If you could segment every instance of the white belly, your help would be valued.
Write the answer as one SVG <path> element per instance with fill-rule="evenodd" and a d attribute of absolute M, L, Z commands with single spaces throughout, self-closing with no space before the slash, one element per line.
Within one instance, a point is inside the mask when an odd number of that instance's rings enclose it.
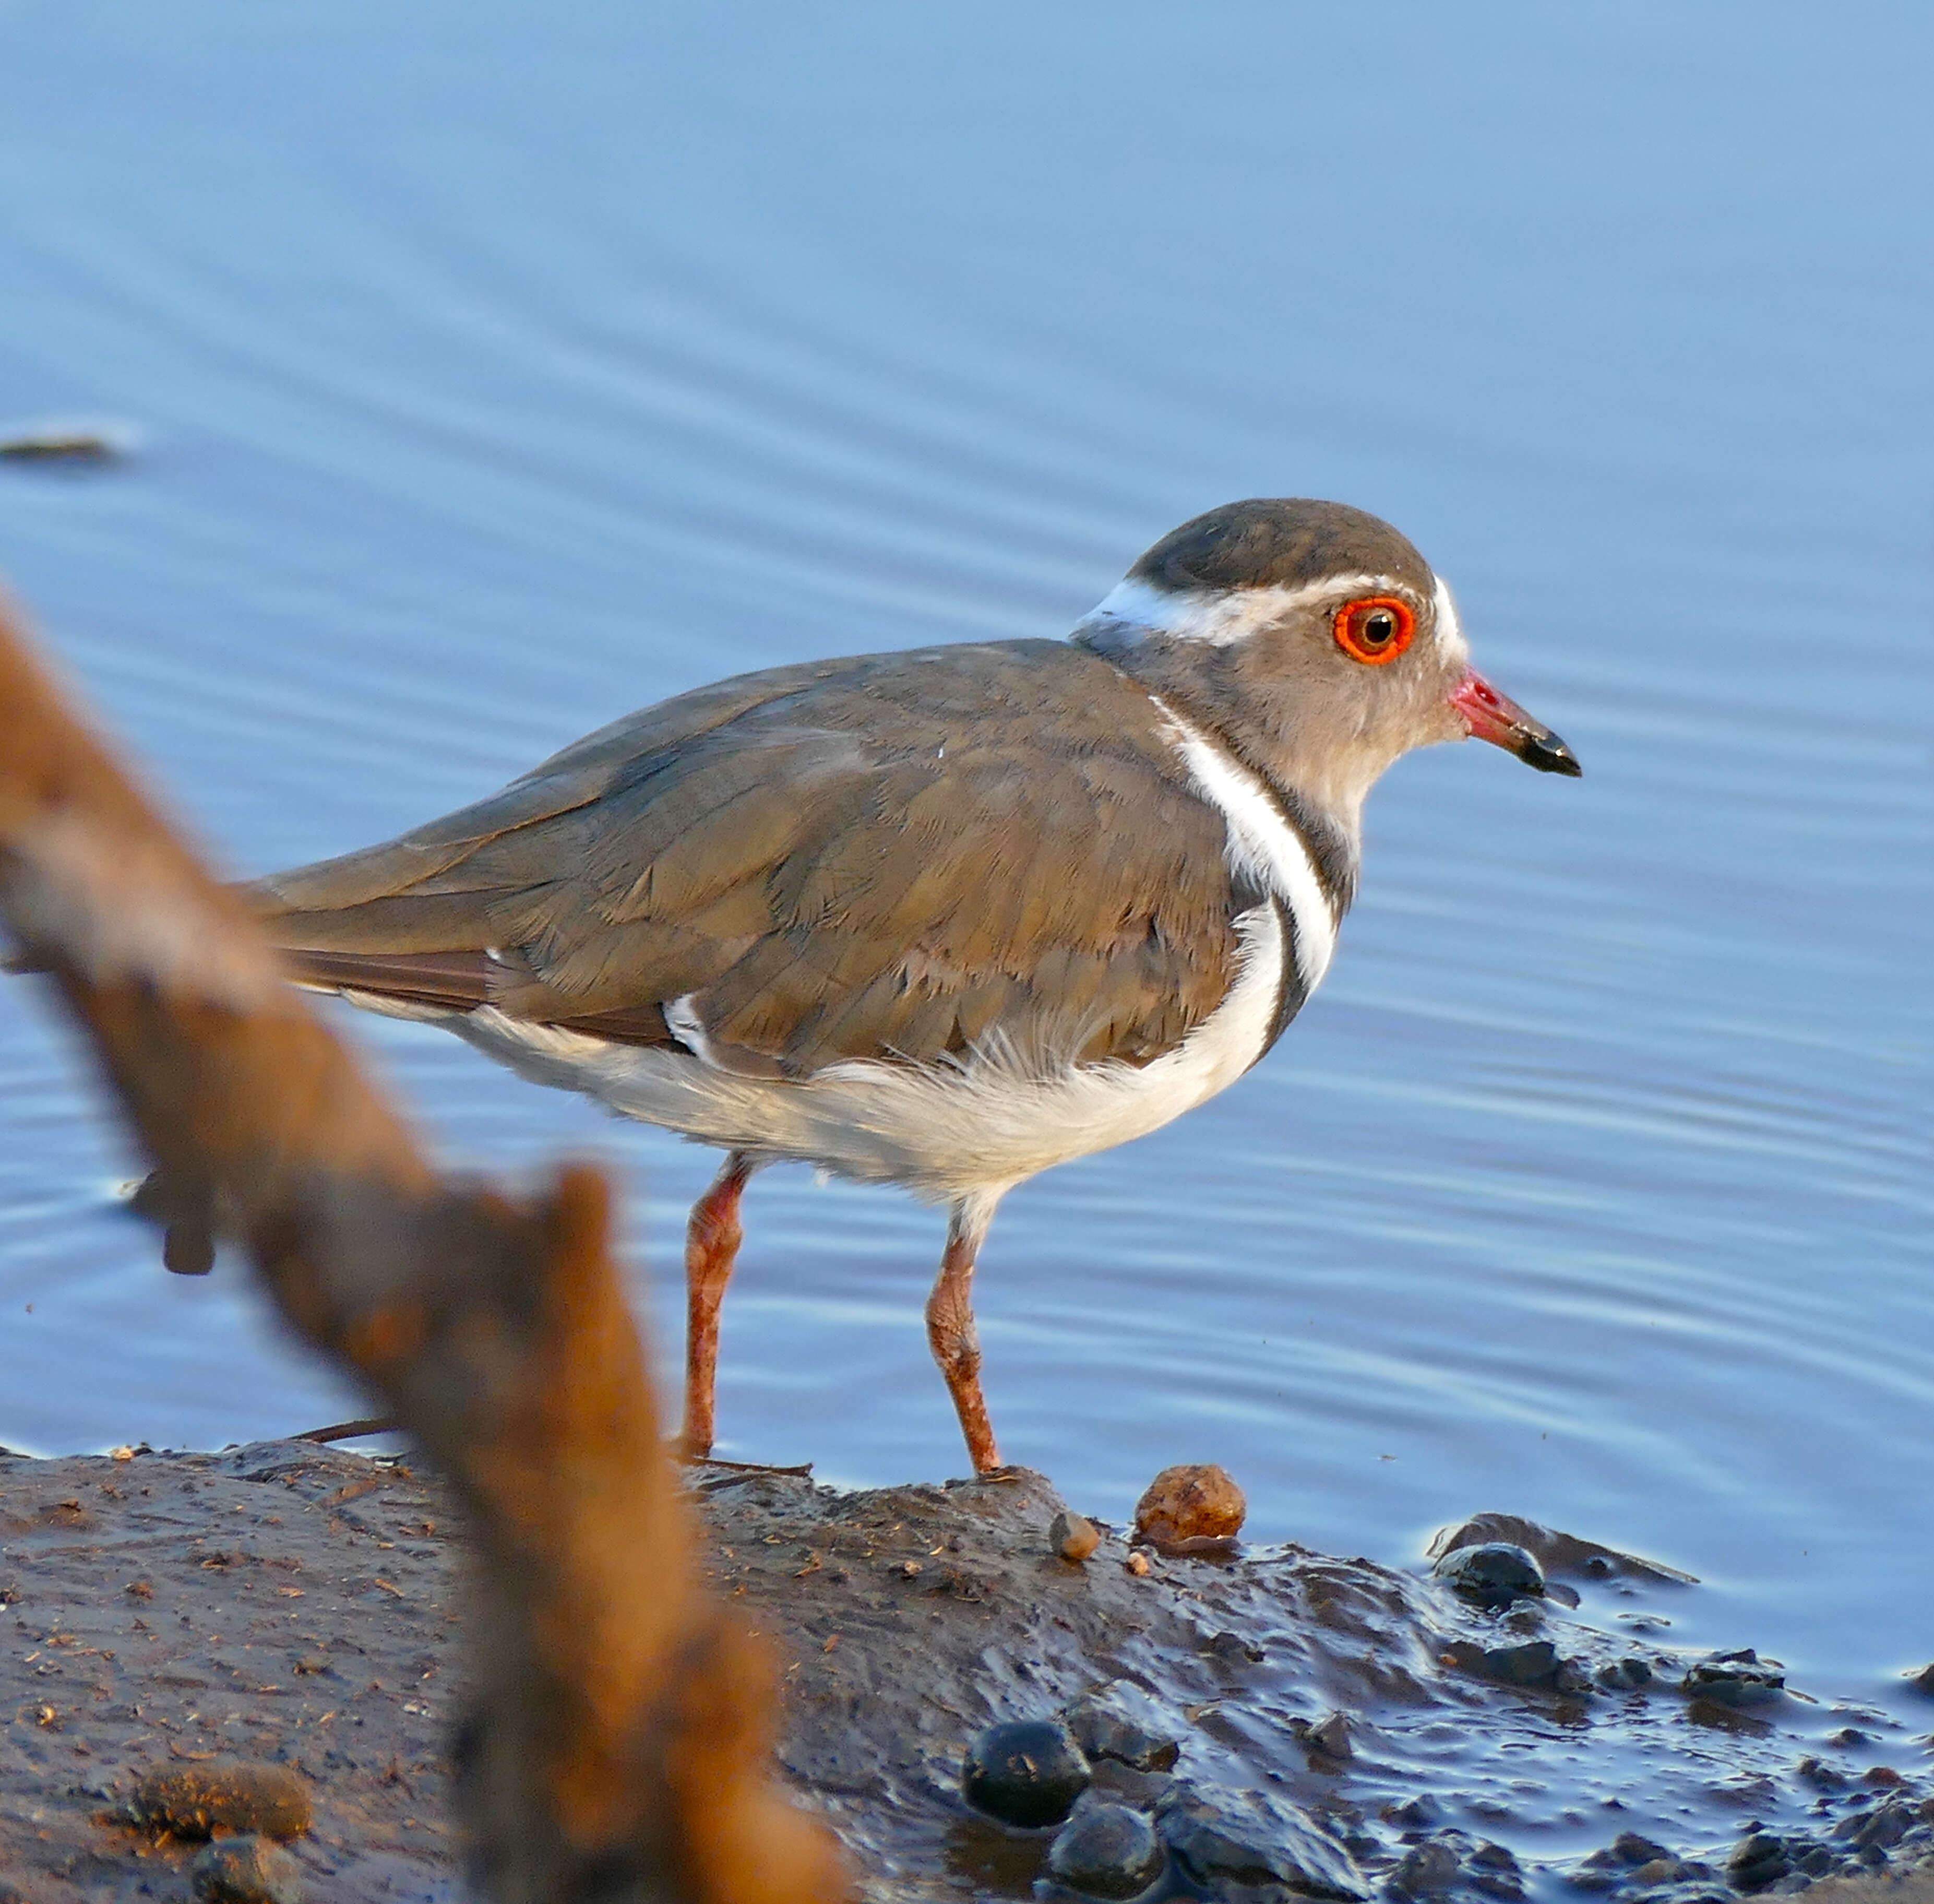
<path fill-rule="evenodd" d="M 727 1072 L 685 1050 L 632 1046 L 511 1018 L 490 1007 L 466 1013 L 405 1006 L 354 993 L 345 994 L 360 1006 L 441 1024 L 531 1080 L 585 1092 L 620 1113 L 669 1128 L 697 1140 L 775 1159 L 797 1159 L 857 1180 L 898 1183 L 936 1201 L 1004 1189 L 1052 1166 L 1143 1136 L 1205 1101 L 1237 1079 L 1263 1052 L 1275 1013 L 1287 948 L 1276 908 L 1265 905 L 1236 920 L 1242 947 L 1237 979 L 1222 1003 L 1175 1049 L 1139 1068 L 1114 1061 L 1057 1069 L 1029 1059 L 993 1035 L 961 1063 L 918 1067 L 871 1060 L 842 1062 L 801 1082 L 748 1078 Z"/>

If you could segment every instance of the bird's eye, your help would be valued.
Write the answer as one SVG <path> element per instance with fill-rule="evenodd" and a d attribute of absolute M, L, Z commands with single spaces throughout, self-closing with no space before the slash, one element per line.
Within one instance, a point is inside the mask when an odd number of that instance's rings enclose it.
<path fill-rule="evenodd" d="M 1333 625 L 1336 644 L 1354 660 L 1369 665 L 1379 665 L 1395 659 L 1410 643 L 1414 634 L 1415 617 L 1409 605 L 1396 597 L 1372 597 L 1351 601 L 1337 612 Z"/>

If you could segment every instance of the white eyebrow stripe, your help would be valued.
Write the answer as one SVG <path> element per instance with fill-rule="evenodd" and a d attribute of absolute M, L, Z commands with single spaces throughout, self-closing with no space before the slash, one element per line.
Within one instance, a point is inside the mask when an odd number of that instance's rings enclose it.
<path fill-rule="evenodd" d="M 1437 642 L 1447 656 L 1459 661 L 1468 661 L 1469 649 L 1450 589 L 1441 576 L 1435 577 L 1433 597 L 1434 618 Z"/>
<path fill-rule="evenodd" d="M 1331 963 L 1337 935 L 1337 920 L 1306 844 L 1256 776 L 1226 751 L 1216 745 L 1154 695 L 1149 700 L 1170 725 L 1171 739 L 1187 766 L 1197 791 L 1223 815 L 1228 830 L 1225 854 L 1232 869 L 1255 880 L 1285 906 L 1291 920 L 1297 969 L 1306 996 L 1315 990 Z"/>
<path fill-rule="evenodd" d="M 1294 588 L 1280 586 L 1216 590 L 1164 591 L 1133 578 L 1124 579 L 1076 627 L 1077 636 L 1107 622 L 1220 648 L 1241 642 L 1297 609 L 1327 598 L 1380 594 L 1406 594 L 1410 592 L 1389 576 L 1363 574 L 1335 576 Z"/>

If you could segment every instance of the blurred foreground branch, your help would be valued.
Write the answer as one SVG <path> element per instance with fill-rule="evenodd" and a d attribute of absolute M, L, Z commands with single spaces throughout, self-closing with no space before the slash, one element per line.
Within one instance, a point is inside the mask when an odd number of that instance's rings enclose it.
<path fill-rule="evenodd" d="M 468 1512 L 477 1547 L 469 1704 L 455 1743 L 455 1794 L 479 1889 L 502 1903 L 622 1899 L 758 1904 L 840 1897 L 846 1888 L 829 1840 L 770 1782 L 773 1676 L 762 1648 L 697 1589 L 684 1508 L 663 1454 L 640 1344 L 608 1252 L 608 1191 L 596 1170 L 568 1167 L 548 1192 L 525 1199 L 440 1179 L 416 1136 L 290 987 L 239 902 L 198 864 L 64 703 L 0 606 L 0 923 L 82 1026 L 141 1143 L 157 1167 L 174 1252 L 198 1255 L 218 1234 L 243 1243 L 284 1315 L 310 1343 L 354 1372 L 444 1471 Z"/>

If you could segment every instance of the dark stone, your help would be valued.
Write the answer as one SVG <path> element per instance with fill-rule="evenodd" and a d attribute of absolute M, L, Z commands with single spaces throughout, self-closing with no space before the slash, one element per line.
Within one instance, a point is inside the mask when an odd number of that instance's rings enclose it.
<path fill-rule="evenodd" d="M 1476 1845 L 1465 1857 L 1466 1878 L 1471 1887 L 1487 1896 L 1502 1900 L 1503 1904 L 1517 1904 L 1524 1896 L 1524 1883 L 1517 1859 L 1507 1846 L 1493 1842 L 1484 1842 Z"/>
<path fill-rule="evenodd" d="M 1170 1773 L 1164 1772 L 1142 1772 L 1115 1760 L 1102 1758 L 1092 1761 L 1089 1800 L 1122 1803 L 1150 1812 L 1177 1782 Z"/>
<path fill-rule="evenodd" d="M 1637 1866 L 1631 1874 L 1631 1883 L 1641 1889 L 1679 1884 L 1692 1875 L 1685 1860 L 1669 1854 Z"/>
<path fill-rule="evenodd" d="M 1166 1866 L 1165 1854 L 1150 1819 L 1143 1813 L 1122 1806 L 1091 1803 L 1081 1806 L 1054 1839 L 1048 1853 L 1048 1871 L 1059 1883 L 1083 1895 L 1108 1900 L 1134 1898 L 1152 1886 Z"/>
<path fill-rule="evenodd" d="M 270 1839 L 258 1834 L 244 1834 L 212 1842 L 197 1854 L 188 1869 L 194 1896 L 204 1904 L 299 1904 L 303 1893 L 303 1873 L 294 1857 Z"/>
<path fill-rule="evenodd" d="M 1308 1746 L 1330 1758 L 1340 1761 L 1352 1757 L 1354 1751 L 1348 1722 L 1342 1713 L 1333 1712 L 1310 1728 L 1306 1736 Z"/>
<path fill-rule="evenodd" d="M 1611 1858 L 1624 1865 L 1631 1866 L 1643 1865 L 1672 1855 L 1666 1847 L 1635 1832 L 1619 1833 L 1609 1848 Z"/>
<path fill-rule="evenodd" d="M 1483 1668 L 1487 1676 L 1501 1683 L 1528 1686 L 1550 1685 L 1556 1678 L 1560 1663 L 1554 1646 L 1549 1641 L 1539 1640 L 1516 1646 L 1486 1649 L 1483 1653 Z"/>
<path fill-rule="evenodd" d="M 1466 1600 L 1484 1607 L 1502 1607 L 1522 1600 L 1544 1598 L 1547 1589 L 1544 1572 L 1532 1555 L 1523 1547 L 1502 1541 L 1457 1547 L 1444 1553 L 1435 1563 L 1432 1572 Z"/>
<path fill-rule="evenodd" d="M 1188 1881 L 1208 1889 L 1228 1883 L 1261 1887 L 1262 1897 L 1289 1892 L 1307 1897 L 1349 1901 L 1363 1899 L 1366 1889 L 1350 1853 L 1325 1829 L 1306 1814 L 1268 1794 L 1203 1785 L 1178 1787 L 1158 1808 L 1156 1825 Z"/>
<path fill-rule="evenodd" d="M 1691 1697 L 1735 1709 L 1774 1703 L 1784 1698 L 1784 1673 L 1758 1660 L 1756 1654 L 1749 1649 L 1733 1652 L 1716 1654 L 1690 1668 L 1682 1682 L 1682 1690 Z"/>
<path fill-rule="evenodd" d="M 1917 1821 L 1914 1807 L 1898 1800 L 1890 1800 L 1867 1811 L 1848 1815 L 1833 1827 L 1833 1838 L 1850 1844 L 1859 1854 L 1877 1850 L 1883 1853 L 1899 1843 Z"/>
<path fill-rule="evenodd" d="M 1589 1854 L 1565 1874 L 1565 1881 L 1572 1888 L 1591 1892 L 1609 1891 L 1623 1881 L 1626 1874 L 1625 1861 L 1616 1857 L 1610 1849 L 1602 1848 Z"/>
<path fill-rule="evenodd" d="M 1762 1831 L 1752 1833 L 1737 1842 L 1727 1860 L 1727 1875 L 1734 1889 L 1749 1893 L 1764 1890 L 1789 1874 L 1794 1867 L 1785 1840 L 1778 1835 Z"/>
<path fill-rule="evenodd" d="M 1231 1664 L 1262 1664 L 1267 1656 L 1264 1649 L 1236 1633 L 1227 1630 L 1218 1632 L 1207 1640 L 1201 1649 L 1206 1654 Z"/>
<path fill-rule="evenodd" d="M 1655 1674 L 1646 1660 L 1633 1655 L 1601 1665 L 1593 1677 L 1598 1686 L 1612 1691 L 1631 1691 L 1651 1685 Z"/>
<path fill-rule="evenodd" d="M 969 1803 L 999 1821 L 1026 1828 L 1041 1828 L 1062 1823 L 1091 1781 L 1088 1762 L 1069 1729 L 1057 1720 L 1007 1722 L 989 1727 L 970 1746 L 963 1764 L 962 1790 Z"/>
<path fill-rule="evenodd" d="M 1460 1875 L 1460 1863 L 1456 1852 L 1447 1845 L 1439 1842 L 1426 1842 L 1411 1847 L 1390 1875 L 1390 1887 L 1407 1897 L 1432 1898 L 1444 1896 L 1456 1887 Z"/>
<path fill-rule="evenodd" d="M 1934 1662 L 1908 1675 L 1908 1683 L 1914 1689 L 1926 1694 L 1934 1695 Z"/>
<path fill-rule="evenodd" d="M 1063 1717 L 1076 1742 L 1089 1759 L 1109 1759 L 1144 1772 L 1166 1771 L 1176 1764 L 1185 1728 L 1180 1718 L 1130 1681 L 1109 1681 L 1084 1693 L 1064 1709 Z"/>
<path fill-rule="evenodd" d="M 1737 1842 L 1728 1860 L 1727 1875 L 1734 1889 L 1749 1894 L 1777 1887 L 1783 1890 L 1792 1888 L 1785 1881 L 1799 1875 L 1809 1880 L 1830 1873 L 1836 1862 L 1833 1852 L 1820 1841 L 1800 1835 L 1781 1835 L 1755 1830 Z"/>

